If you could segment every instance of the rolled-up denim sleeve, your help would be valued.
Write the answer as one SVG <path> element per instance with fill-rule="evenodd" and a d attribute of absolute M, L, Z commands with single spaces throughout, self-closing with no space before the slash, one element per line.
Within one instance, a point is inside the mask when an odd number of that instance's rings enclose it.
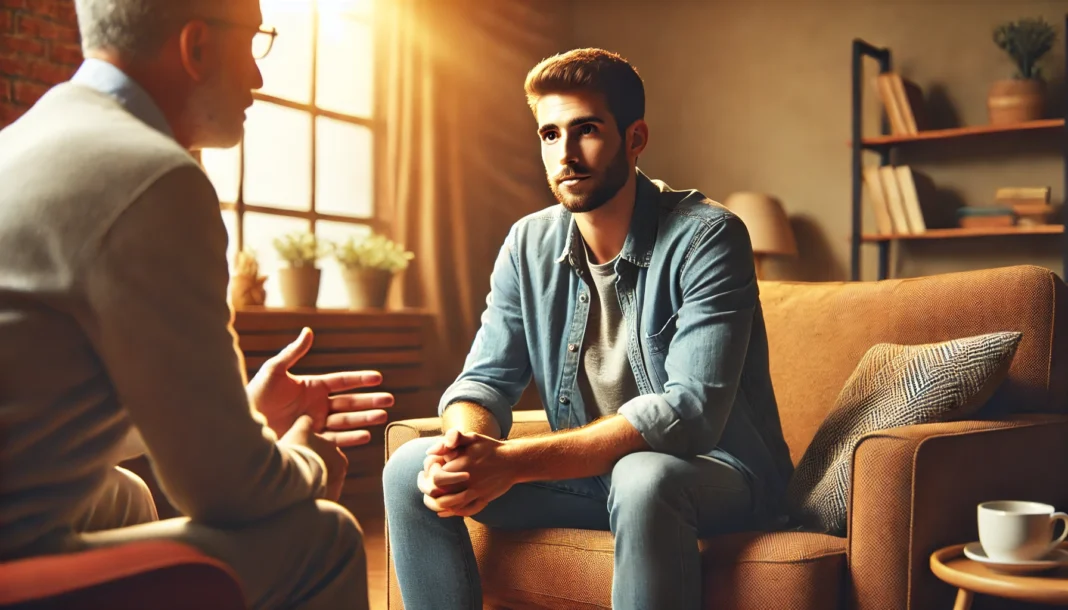
<path fill-rule="evenodd" d="M 717 446 L 736 396 L 749 342 L 758 296 L 752 250 L 747 230 L 737 217 L 731 215 L 715 222 L 695 238 L 691 253 L 681 269 L 682 304 L 677 314 L 677 329 L 669 344 L 665 362 L 667 377 L 663 392 L 639 396 L 625 403 L 619 411 L 640 433 L 653 450 L 676 455 L 690 456 L 708 453 Z"/>
<path fill-rule="evenodd" d="M 457 379 L 444 393 L 439 403 L 438 414 L 442 414 L 447 406 L 456 402 L 469 401 L 485 407 L 494 415 L 500 427 L 502 436 L 506 437 L 512 424 L 512 409 L 529 383 L 532 373 L 523 322 L 522 295 L 519 278 L 516 227 L 513 227 L 499 253 L 491 277 L 491 287 L 481 319 L 481 324 L 465 362 L 464 369 Z"/>

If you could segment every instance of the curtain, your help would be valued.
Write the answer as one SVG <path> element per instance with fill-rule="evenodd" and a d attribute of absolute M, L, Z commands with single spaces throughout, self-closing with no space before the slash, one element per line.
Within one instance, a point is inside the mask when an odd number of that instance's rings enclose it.
<path fill-rule="evenodd" d="M 414 252 L 416 257 L 391 297 L 391 305 L 424 308 L 434 315 L 439 357 L 435 367 L 440 385 L 447 385 L 461 369 L 484 308 L 493 262 L 512 222 L 552 203 L 540 160 L 536 124 L 524 99 L 523 84 L 527 71 L 541 59 L 559 51 L 565 33 L 562 21 L 564 2 L 460 0 L 378 0 L 376 115 L 380 121 L 376 146 L 378 208 L 396 240 Z"/>

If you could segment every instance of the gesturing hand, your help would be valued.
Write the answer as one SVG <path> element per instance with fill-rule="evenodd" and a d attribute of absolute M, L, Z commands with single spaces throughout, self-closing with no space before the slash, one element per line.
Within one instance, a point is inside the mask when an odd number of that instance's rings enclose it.
<path fill-rule="evenodd" d="M 337 445 L 323 436 L 315 433 L 312 429 L 312 421 L 308 415 L 301 415 L 293 425 L 280 440 L 280 442 L 304 446 L 312 450 L 323 460 L 326 471 L 326 499 L 338 502 L 347 475 L 348 461 L 345 455 Z"/>
<path fill-rule="evenodd" d="M 419 477 L 420 490 L 424 492 L 424 504 L 441 517 L 470 516 L 478 513 L 490 502 L 507 492 L 517 482 L 514 468 L 506 449 L 508 443 L 487 436 L 471 433 L 462 433 L 456 429 L 447 431 L 440 441 L 429 448 L 424 470 Z"/>
<path fill-rule="evenodd" d="M 383 409 L 393 405 L 393 395 L 384 392 L 332 395 L 350 390 L 378 386 L 382 380 L 381 374 L 375 371 L 344 372 L 320 375 L 293 375 L 288 371 L 309 351 L 314 339 L 311 329 L 304 328 L 298 338 L 265 363 L 245 388 L 251 404 L 266 417 L 268 424 L 279 437 L 285 434 L 299 417 L 306 414 L 311 417 L 312 430 L 321 434 L 341 447 L 357 446 L 369 442 L 371 433 L 361 428 L 384 424 L 388 415 Z"/>

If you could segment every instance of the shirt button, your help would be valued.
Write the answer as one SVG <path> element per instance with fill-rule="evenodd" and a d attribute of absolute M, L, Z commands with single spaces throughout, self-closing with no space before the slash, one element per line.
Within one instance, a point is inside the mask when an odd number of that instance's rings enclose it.
<path fill-rule="evenodd" d="M 568 345 L 568 350 L 571 352 L 575 352 L 579 349 L 578 348 L 577 344 L 572 343 Z"/>
<path fill-rule="evenodd" d="M 586 294 L 582 294 L 579 298 L 581 302 L 585 303 L 588 299 L 588 297 Z"/>
<path fill-rule="evenodd" d="M 566 397 L 562 396 L 558 399 L 560 403 L 565 405 L 569 403 L 569 399 Z"/>

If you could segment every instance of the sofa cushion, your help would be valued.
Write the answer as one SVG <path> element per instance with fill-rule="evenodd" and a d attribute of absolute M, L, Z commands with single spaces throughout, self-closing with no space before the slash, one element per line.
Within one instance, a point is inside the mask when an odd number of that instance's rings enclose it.
<path fill-rule="evenodd" d="M 879 343 L 868 350 L 843 388 L 833 410 L 820 427 L 796 468 L 788 489 L 788 500 L 792 517 L 808 528 L 834 535 L 844 535 L 846 530 L 846 501 L 852 455 L 857 443 L 863 435 L 888 428 L 966 418 L 975 413 L 992 394 L 1005 377 L 1022 334 L 1015 331 L 982 335 L 933 344 L 911 346 Z"/>
<path fill-rule="evenodd" d="M 613 538 L 610 532 L 564 529 L 510 531 L 489 528 L 468 518 L 467 524 L 481 572 L 486 606 L 490 608 L 548 608 L 564 610 L 610 609 L 613 566 Z M 811 533 L 787 532 L 746 532 L 707 539 L 700 542 L 704 576 L 704 608 L 720 610 L 763 610 L 769 608 L 792 610 L 837 609 L 845 566 L 845 541 L 835 537 Z"/>
<path fill-rule="evenodd" d="M 768 336 L 771 375 L 784 435 L 795 464 L 799 462 L 818 429 L 832 409 L 838 394 L 868 348 L 879 343 L 918 345 L 1009 330 L 1024 332 L 1006 379 L 984 407 L 983 416 L 1000 417 L 1018 413 L 1068 413 L 1068 288 L 1051 270 L 1035 266 L 1016 266 L 874 282 L 760 282 L 760 300 Z"/>
<path fill-rule="evenodd" d="M 836 537 L 808 532 L 747 532 L 712 538 L 701 543 L 705 576 L 703 607 L 708 609 L 757 610 L 773 608 L 777 610 L 841 609 L 846 577 L 846 540 Z"/>

